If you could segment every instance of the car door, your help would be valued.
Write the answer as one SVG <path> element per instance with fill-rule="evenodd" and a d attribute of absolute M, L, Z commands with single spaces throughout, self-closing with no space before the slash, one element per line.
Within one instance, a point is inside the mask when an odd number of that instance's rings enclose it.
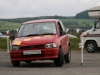
<path fill-rule="evenodd" d="M 58 22 L 58 26 L 60 37 L 60 43 L 62 47 L 62 49 L 65 55 L 65 53 L 66 53 L 68 48 L 67 43 L 67 35 L 63 35 L 61 34 L 63 30 L 64 32 L 64 30 L 60 22 Z"/>

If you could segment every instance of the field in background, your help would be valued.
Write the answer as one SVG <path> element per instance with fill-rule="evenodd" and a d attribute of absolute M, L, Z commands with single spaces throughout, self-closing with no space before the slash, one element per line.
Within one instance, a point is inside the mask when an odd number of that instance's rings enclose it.
<path fill-rule="evenodd" d="M 93 19 L 61 19 L 62 22 L 76 22 L 80 25 L 84 25 L 88 23 L 92 26 L 93 25 L 95 20 Z"/>
<path fill-rule="evenodd" d="M 94 21 L 96 20 L 92 19 L 61 19 L 61 20 L 66 28 L 72 29 L 76 29 L 79 28 L 85 30 L 89 29 L 94 25 Z"/>
<path fill-rule="evenodd" d="M 20 25 L 20 23 L 16 23 L 10 22 L 0 21 L 0 31 L 4 31 L 17 29 Z"/>
<path fill-rule="evenodd" d="M 7 39 L 5 38 L 0 38 L 0 50 L 6 50 L 7 48 Z"/>
<path fill-rule="evenodd" d="M 71 38 L 70 40 L 71 46 L 71 50 L 80 50 L 79 47 L 80 39 L 78 38 Z M 6 38 L 0 38 L 0 50 L 6 50 L 7 48 L 7 42 Z"/>
<path fill-rule="evenodd" d="M 70 38 L 71 50 L 80 50 L 79 47 L 80 39 L 78 38 Z"/>
<path fill-rule="evenodd" d="M 73 29 L 79 28 L 84 29 L 90 29 L 93 25 L 95 20 L 91 19 L 61 19 L 61 20 L 66 28 Z M 20 25 L 22 23 L 18 23 L 10 22 L 0 21 L 0 31 L 12 30 L 17 29 Z"/>

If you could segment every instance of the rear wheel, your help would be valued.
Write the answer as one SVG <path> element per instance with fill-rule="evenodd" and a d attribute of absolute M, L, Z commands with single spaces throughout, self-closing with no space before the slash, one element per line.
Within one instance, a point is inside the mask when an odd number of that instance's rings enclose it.
<path fill-rule="evenodd" d="M 15 67 L 21 66 L 20 65 L 20 61 L 11 61 L 12 65 Z"/>
<path fill-rule="evenodd" d="M 33 61 L 26 61 L 26 63 L 31 63 Z"/>
<path fill-rule="evenodd" d="M 64 58 L 66 63 L 70 63 L 71 58 L 71 54 L 70 45 L 69 48 L 68 53 L 64 55 Z"/>
<path fill-rule="evenodd" d="M 54 60 L 54 64 L 58 67 L 59 67 L 63 66 L 64 62 L 64 55 L 62 49 L 59 49 L 59 51 L 58 58 Z"/>
<path fill-rule="evenodd" d="M 97 49 L 97 46 L 95 42 L 91 41 L 90 41 L 88 42 L 87 42 L 85 46 L 88 53 L 95 53 Z"/>

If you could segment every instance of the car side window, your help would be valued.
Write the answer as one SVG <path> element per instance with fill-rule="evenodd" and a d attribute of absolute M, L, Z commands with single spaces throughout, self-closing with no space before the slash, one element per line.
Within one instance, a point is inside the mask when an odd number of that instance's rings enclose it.
<path fill-rule="evenodd" d="M 96 29 L 100 29 L 100 22 L 98 22 L 96 26 Z"/>
<path fill-rule="evenodd" d="M 62 31 L 63 31 L 60 23 L 58 21 L 58 27 L 60 35 Z"/>

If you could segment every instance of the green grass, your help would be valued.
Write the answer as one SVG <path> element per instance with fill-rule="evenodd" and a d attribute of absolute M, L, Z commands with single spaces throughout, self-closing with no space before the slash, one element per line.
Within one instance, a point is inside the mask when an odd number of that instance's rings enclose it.
<path fill-rule="evenodd" d="M 91 19 L 61 19 L 62 22 L 78 22 L 79 25 L 84 25 L 83 22 L 85 22 L 85 24 L 88 23 L 91 25 L 93 25 L 95 20 Z"/>
<path fill-rule="evenodd" d="M 79 47 L 80 39 L 78 38 L 70 38 L 71 48 L 71 50 L 80 50 Z M 5 38 L 0 38 L 0 50 L 6 50 L 7 48 L 7 39 Z"/>
<path fill-rule="evenodd" d="M 16 23 L 10 22 L 0 21 L 0 31 L 4 30 L 2 31 L 6 30 L 4 31 L 9 30 L 18 29 L 18 28 L 20 25 L 20 23 Z"/>
<path fill-rule="evenodd" d="M 64 24 L 65 27 L 71 29 L 75 29 L 79 28 L 84 29 L 88 29 L 92 28 L 93 24 L 94 26 L 94 21 L 96 20 L 90 19 L 61 19 L 61 20 Z M 69 25 L 69 24 L 66 23 L 73 23 Z M 77 22 L 77 26 L 76 24 Z"/>
<path fill-rule="evenodd" d="M 7 48 L 7 39 L 5 38 L 0 38 L 0 50 L 6 50 Z"/>
<path fill-rule="evenodd" d="M 79 47 L 80 39 L 78 38 L 70 38 L 71 50 L 80 50 Z"/>
<path fill-rule="evenodd" d="M 78 26 L 85 26 L 86 29 L 87 27 L 86 28 L 87 24 L 90 24 L 88 25 L 92 27 L 94 25 L 94 21 L 96 20 L 90 19 L 62 19 L 60 20 L 64 23 L 69 22 L 77 22 L 78 24 Z M 17 29 L 21 24 L 20 23 L 16 23 L 10 22 L 0 21 L 0 31 L 3 30 L 3 31 L 6 30 L 4 31 L 9 30 Z M 67 27 L 66 24 L 65 27 Z"/>

